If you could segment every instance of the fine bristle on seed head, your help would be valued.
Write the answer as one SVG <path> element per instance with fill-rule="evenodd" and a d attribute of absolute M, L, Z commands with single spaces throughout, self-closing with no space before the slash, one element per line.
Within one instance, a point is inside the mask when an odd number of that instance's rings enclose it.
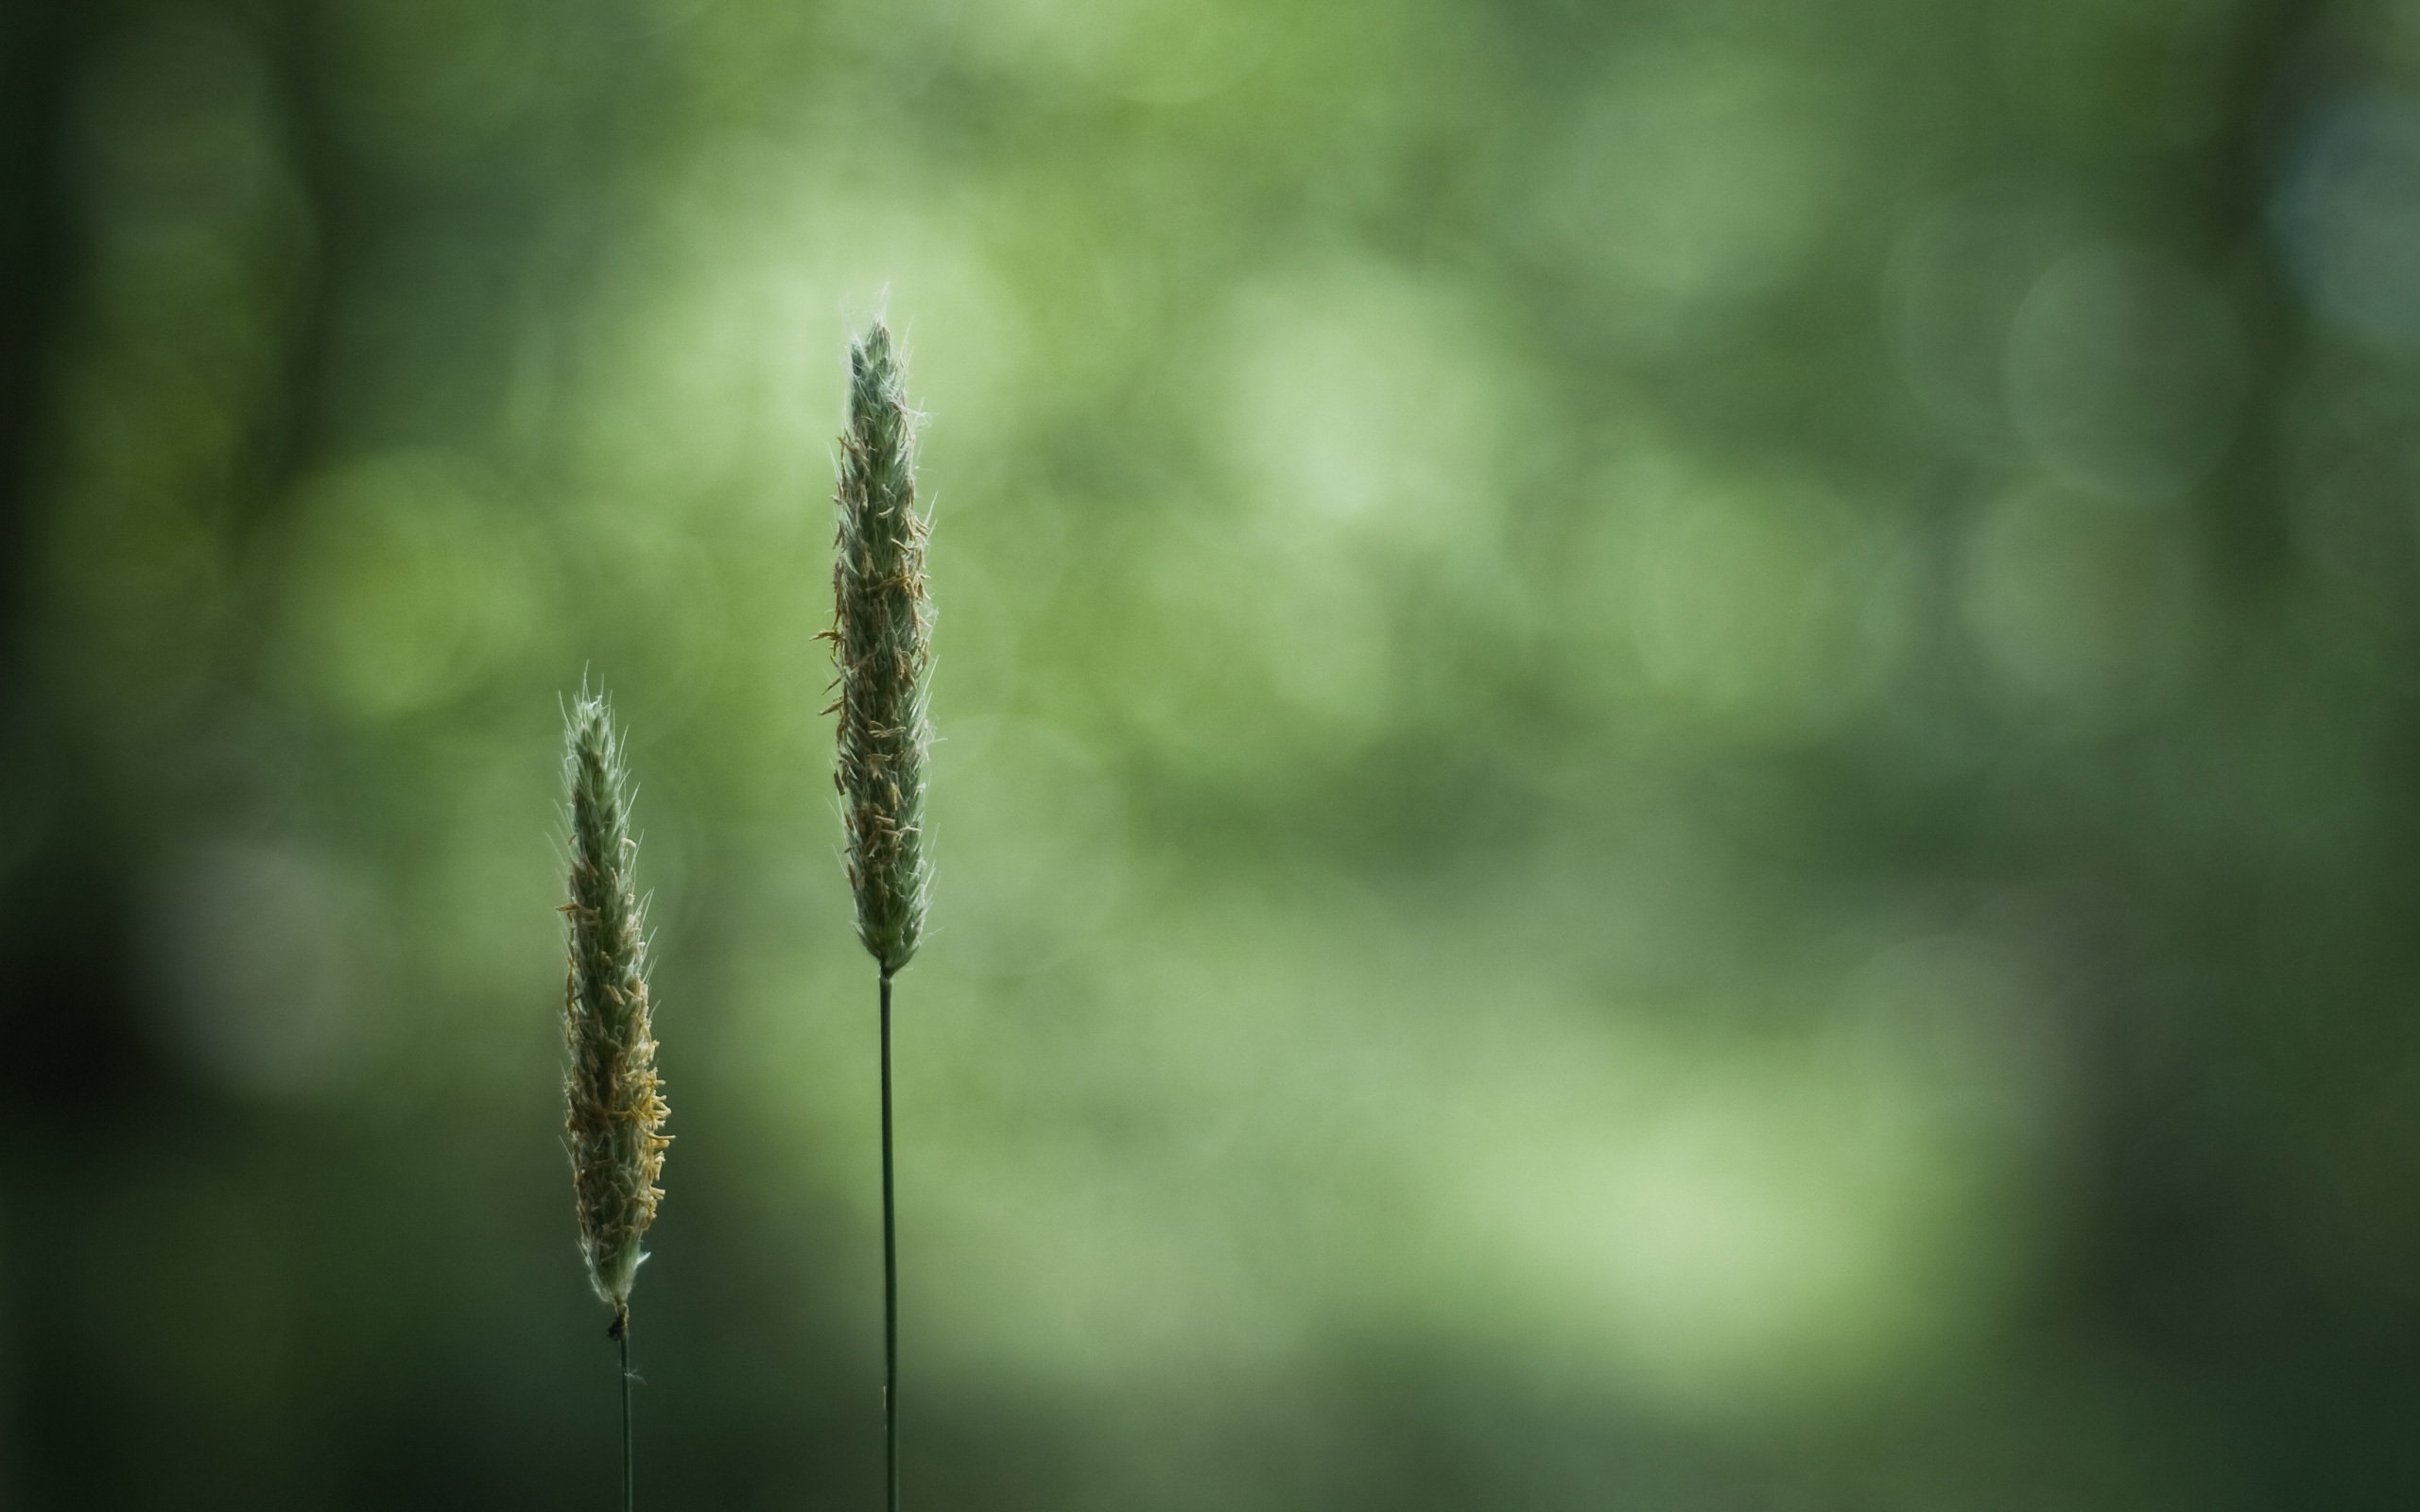
<path fill-rule="evenodd" d="M 849 874 L 856 899 L 859 937 L 886 978 L 907 965 L 922 941 L 930 885 L 930 863 L 925 832 L 925 765 L 931 738 L 927 710 L 931 614 L 925 576 L 925 521 L 917 513 L 911 453 L 916 418 L 906 401 L 903 370 L 888 330 L 878 321 L 852 345 L 848 427 L 840 441 L 833 643 L 838 687 L 836 782 L 842 797 Z"/>
<path fill-rule="evenodd" d="M 661 1132 L 667 1111 L 656 1072 L 647 973 L 644 906 L 632 880 L 637 843 L 629 831 L 629 786 L 609 700 L 584 686 L 567 714 L 565 773 L 569 813 L 569 900 L 565 905 L 568 965 L 564 997 L 567 1131 L 574 1176 L 579 1247 L 593 1288 L 620 1315 L 626 1313 L 635 1272 L 645 1256 L 641 1244 L 663 1194 L 658 1185 L 668 1138 Z"/>

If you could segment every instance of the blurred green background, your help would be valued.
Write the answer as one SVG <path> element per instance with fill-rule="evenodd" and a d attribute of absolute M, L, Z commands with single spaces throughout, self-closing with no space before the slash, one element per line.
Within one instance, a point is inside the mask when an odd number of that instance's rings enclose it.
<path fill-rule="evenodd" d="M 675 1147 L 636 1314 L 643 1505 L 867 1507 L 881 1485 L 873 969 L 853 942 L 827 769 L 829 497 L 847 333 L 885 311 L 913 353 L 939 621 L 936 927 L 899 991 L 907 1490 L 911 1506 L 1018 1509 L 2172 1509 L 2411 1507 L 2420 1465 L 2420 4 L 2014 0 L 18 0 L 0 15 L 0 1503 L 29 1508 L 601 1508 L 616 1492 L 613 1354 L 576 1261 L 559 1110 L 559 698 L 591 674 L 631 726 Z"/>

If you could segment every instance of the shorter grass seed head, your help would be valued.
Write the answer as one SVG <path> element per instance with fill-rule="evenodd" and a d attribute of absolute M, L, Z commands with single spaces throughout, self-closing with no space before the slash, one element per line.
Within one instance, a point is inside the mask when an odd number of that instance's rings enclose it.
<path fill-rule="evenodd" d="M 567 717 L 565 770 L 569 807 L 569 901 L 565 905 L 568 963 L 564 1000 L 567 1123 L 582 1258 L 596 1294 L 616 1311 L 616 1330 L 622 1327 L 635 1273 L 645 1256 L 641 1244 L 663 1194 L 658 1185 L 668 1138 L 661 1132 L 668 1111 L 654 1067 L 643 904 L 632 881 L 637 842 L 629 832 L 629 786 L 609 701 L 583 686 Z"/>
<path fill-rule="evenodd" d="M 927 709 L 931 616 L 925 577 L 925 521 L 917 513 L 911 451 L 916 418 L 905 397 L 904 374 L 888 330 L 878 321 L 852 345 L 848 427 L 839 443 L 834 644 L 839 698 L 836 782 L 842 795 L 849 874 L 856 899 L 859 937 L 887 978 L 908 964 L 922 941 L 930 885 L 930 864 L 925 834 L 925 764 L 931 738 Z"/>

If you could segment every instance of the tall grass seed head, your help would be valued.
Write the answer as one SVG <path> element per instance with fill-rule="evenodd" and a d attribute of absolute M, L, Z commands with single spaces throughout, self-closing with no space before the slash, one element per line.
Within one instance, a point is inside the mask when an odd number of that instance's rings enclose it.
<path fill-rule="evenodd" d="M 911 451 L 917 417 L 906 401 L 903 369 L 889 331 L 878 321 L 852 345 L 848 427 L 839 443 L 833 644 L 838 694 L 836 783 L 840 793 L 859 937 L 886 978 L 907 965 L 922 941 L 932 871 L 925 829 L 925 770 L 931 737 L 927 708 L 932 613 L 925 576 L 926 523 L 917 512 Z"/>
<path fill-rule="evenodd" d="M 608 699 L 584 686 L 567 715 L 565 771 L 569 814 L 569 900 L 564 906 L 568 961 L 564 998 L 567 1133 L 573 1170 L 580 1252 L 596 1293 L 625 1318 L 634 1275 L 645 1255 L 641 1243 L 664 1194 L 658 1185 L 669 1139 L 662 1131 L 668 1111 L 655 1069 L 643 903 L 632 880 L 638 841 L 630 833 L 630 796 L 621 746 Z"/>

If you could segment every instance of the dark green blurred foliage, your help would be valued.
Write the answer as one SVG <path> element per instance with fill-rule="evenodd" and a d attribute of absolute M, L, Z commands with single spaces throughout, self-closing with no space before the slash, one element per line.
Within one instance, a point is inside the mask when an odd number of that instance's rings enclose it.
<path fill-rule="evenodd" d="M 872 1020 L 828 790 L 828 505 L 846 335 L 883 311 L 913 352 L 934 536 L 937 895 L 899 1030 L 908 1497 L 936 1508 L 2404 1508 L 2420 1493 L 2420 943 L 2414 882 L 2420 351 L 2420 8 L 2100 0 L 2016 3 L 1104 0 L 818 6 L 758 0 L 23 0 L 2 15 L 0 1039 L 9 1085 L 0 1191 L 0 1501 L 25 1507 L 596 1507 L 614 1486 L 614 1371 L 576 1262 L 558 1116 L 555 720 L 586 666 L 616 688 L 646 789 L 663 1067 L 683 1116 L 642 1332 L 641 1493 L 657 1506 L 862 1506 L 880 1475 Z"/>

